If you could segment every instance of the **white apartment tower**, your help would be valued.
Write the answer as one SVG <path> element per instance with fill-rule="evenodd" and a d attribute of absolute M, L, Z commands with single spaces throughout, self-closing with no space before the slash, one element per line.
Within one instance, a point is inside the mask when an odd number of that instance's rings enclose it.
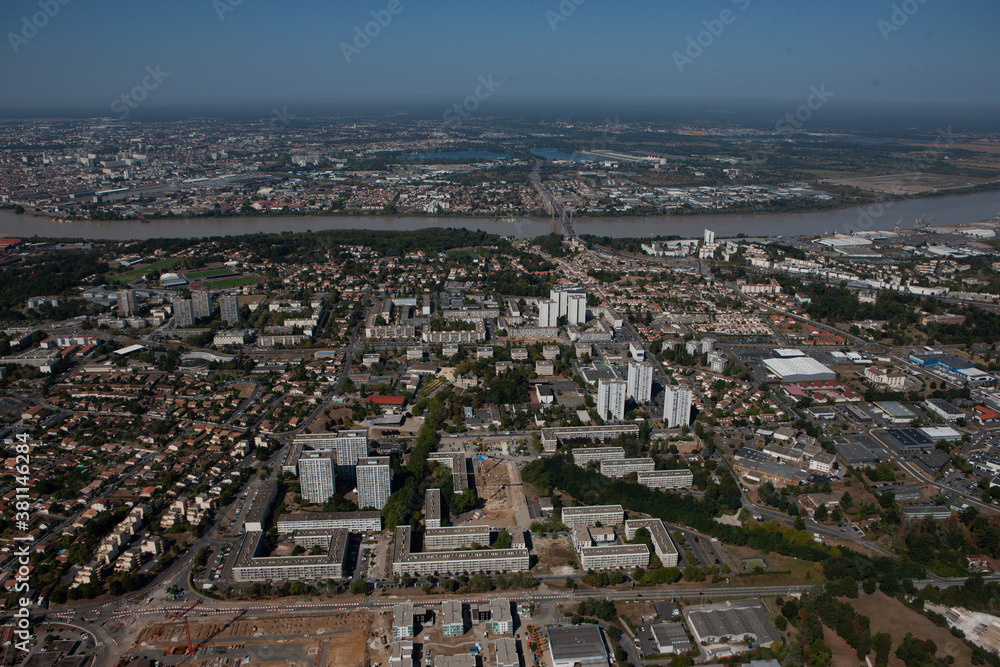
<path fill-rule="evenodd" d="M 556 327 L 558 322 L 559 312 L 558 302 L 554 300 L 550 299 L 548 300 L 540 300 L 538 303 L 539 312 L 538 327 Z"/>
<path fill-rule="evenodd" d="M 692 397 L 692 392 L 689 387 L 681 386 L 667 386 L 665 393 L 663 419 L 667 428 L 671 428 L 689 425 Z"/>
<path fill-rule="evenodd" d="M 597 413 L 604 421 L 624 419 L 627 390 L 627 383 L 621 380 L 608 380 L 600 379 L 598 388 Z"/>
<path fill-rule="evenodd" d="M 327 502 L 336 493 L 335 478 L 335 467 L 331 452 L 321 452 L 311 451 L 303 453 L 298 462 L 298 472 L 301 494 L 303 498 L 311 503 L 321 504 Z"/>
<path fill-rule="evenodd" d="M 117 292 L 118 304 L 118 313 L 120 317 L 130 317 L 137 315 L 137 306 L 135 292 L 132 290 L 121 290 Z"/>
<path fill-rule="evenodd" d="M 240 311 L 238 301 L 238 297 L 233 295 L 227 296 L 220 296 L 219 303 L 222 321 L 228 325 L 238 325 L 240 321 Z"/>
<path fill-rule="evenodd" d="M 586 294 L 570 293 L 567 298 L 567 314 L 568 324 L 573 325 L 586 324 L 587 302 L 587 298 Z"/>
<path fill-rule="evenodd" d="M 704 243 L 706 245 L 715 243 L 715 232 L 711 230 L 705 229 L 704 232 Z"/>
<path fill-rule="evenodd" d="M 368 452 L 368 438 L 367 431 L 361 430 L 353 431 L 339 431 L 334 442 L 336 453 L 338 474 L 342 479 L 354 481 L 357 477 L 356 470 L 359 460 L 367 456 Z"/>
<path fill-rule="evenodd" d="M 383 509 L 389 497 L 391 476 L 390 465 L 390 457 L 369 457 L 359 459 L 357 466 L 357 484 L 358 506 L 363 509 L 371 507 L 379 510 Z"/>
<path fill-rule="evenodd" d="M 199 291 L 192 294 L 192 300 L 193 312 L 195 320 L 211 318 L 212 313 L 211 296 L 209 292 L 205 291 Z"/>
<path fill-rule="evenodd" d="M 651 400 L 654 369 L 651 363 L 642 363 L 630 362 L 628 368 L 627 391 L 627 396 L 639 403 L 647 403 Z"/>
<path fill-rule="evenodd" d="M 174 323 L 176 327 L 189 327 L 194 325 L 195 317 L 192 301 L 188 300 L 178 300 L 173 302 L 174 318 Z"/>

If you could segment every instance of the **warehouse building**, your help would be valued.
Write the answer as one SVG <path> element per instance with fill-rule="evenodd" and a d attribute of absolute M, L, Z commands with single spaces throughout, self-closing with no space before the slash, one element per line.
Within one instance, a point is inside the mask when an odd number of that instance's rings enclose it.
<path fill-rule="evenodd" d="M 725 642 L 746 642 L 753 643 L 755 647 L 767 647 L 779 640 L 777 631 L 768 619 L 760 602 L 752 599 L 687 607 L 683 612 L 697 644 L 717 644 Z"/>
<path fill-rule="evenodd" d="M 836 372 L 809 356 L 800 356 L 800 357 L 764 359 L 762 362 L 767 372 L 775 376 L 783 382 L 788 383 L 836 379 Z"/>
<path fill-rule="evenodd" d="M 678 654 L 686 652 L 692 648 L 692 644 L 682 623 L 663 623 L 652 625 L 650 629 L 660 654 Z"/>
<path fill-rule="evenodd" d="M 546 631 L 551 662 L 553 667 L 606 667 L 611 665 L 609 651 L 600 628 L 595 625 L 580 625 L 568 627 L 549 627 Z"/>
<path fill-rule="evenodd" d="M 937 414 L 947 421 L 955 421 L 966 416 L 964 412 L 950 403 L 942 399 L 932 398 L 924 400 L 924 405 L 931 411 Z"/>
<path fill-rule="evenodd" d="M 891 423 L 898 424 L 909 423 L 917 419 L 917 415 L 900 403 L 895 401 L 882 401 L 872 404 L 879 409 Z"/>

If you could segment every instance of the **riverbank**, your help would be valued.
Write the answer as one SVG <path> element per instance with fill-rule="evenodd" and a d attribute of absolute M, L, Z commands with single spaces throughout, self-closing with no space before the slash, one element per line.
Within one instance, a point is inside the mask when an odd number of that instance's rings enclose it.
<path fill-rule="evenodd" d="M 925 218 L 931 225 L 953 225 L 993 220 L 1000 211 L 1000 191 L 924 199 L 915 199 L 834 210 L 757 215 L 719 214 L 688 216 L 660 216 L 574 219 L 574 226 L 579 234 L 636 238 L 674 235 L 684 238 L 699 238 L 705 228 L 712 229 L 718 237 L 734 237 L 741 233 L 750 236 L 788 236 L 845 232 L 858 229 L 887 230 L 912 227 L 918 218 Z M 185 218 L 151 220 L 144 223 L 137 221 L 54 221 L 47 217 L 17 214 L 11 209 L 0 210 L 0 236 L 22 238 L 79 238 L 93 240 L 122 240 L 224 236 L 264 233 L 301 232 L 331 229 L 363 229 L 393 231 L 414 231 L 431 227 L 468 229 L 501 235 L 531 238 L 551 233 L 562 233 L 561 222 L 547 218 L 523 218 L 509 219 L 437 216 L 351 216 L 347 215 Z"/>

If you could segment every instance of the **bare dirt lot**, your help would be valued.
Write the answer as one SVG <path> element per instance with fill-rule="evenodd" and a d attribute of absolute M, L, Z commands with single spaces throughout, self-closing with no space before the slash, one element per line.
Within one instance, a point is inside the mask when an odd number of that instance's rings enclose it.
<path fill-rule="evenodd" d="M 927 618 L 909 609 L 900 602 L 877 591 L 874 595 L 863 595 L 857 600 L 841 598 L 842 601 L 852 605 L 859 613 L 869 617 L 872 634 L 884 631 L 892 636 L 892 648 L 888 667 L 903 666 L 903 662 L 895 658 L 895 650 L 909 632 L 916 637 L 933 640 L 938 648 L 937 657 L 952 655 L 958 665 L 971 665 L 971 651 L 963 642 L 952 635 L 949 630 L 936 626 Z"/>
<path fill-rule="evenodd" d="M 250 398 L 253 394 L 257 386 L 253 383 L 238 383 L 233 385 L 239 392 L 239 399 L 245 399 Z"/>
<path fill-rule="evenodd" d="M 573 574 L 573 570 L 568 567 L 569 562 L 578 563 L 577 553 L 573 550 L 568 537 L 555 539 L 542 537 L 538 535 L 533 535 L 534 551 L 538 554 L 538 563 L 534 569 L 535 573 Z"/>
<path fill-rule="evenodd" d="M 385 632 L 385 620 L 379 616 L 379 625 L 374 628 L 372 614 L 349 614 L 268 616 L 249 619 L 214 619 L 210 621 L 199 618 L 190 620 L 191 639 L 200 656 L 215 656 L 233 658 L 249 658 L 252 664 L 275 667 L 293 664 L 304 665 L 350 666 L 366 663 L 366 658 L 378 661 L 384 658 L 377 635 Z M 182 623 L 173 623 L 165 628 L 155 625 L 141 632 L 140 649 L 156 649 L 176 655 L 186 642 Z"/>

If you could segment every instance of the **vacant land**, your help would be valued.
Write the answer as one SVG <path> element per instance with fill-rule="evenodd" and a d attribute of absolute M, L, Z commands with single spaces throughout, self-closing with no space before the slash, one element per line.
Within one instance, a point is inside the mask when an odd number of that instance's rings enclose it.
<path fill-rule="evenodd" d="M 960 640 L 952 635 L 949 630 L 934 625 L 929 619 L 911 610 L 897 600 L 878 592 L 869 596 L 863 595 L 857 600 L 841 598 L 842 601 L 852 605 L 859 613 L 869 617 L 872 634 L 883 632 L 890 634 L 892 641 L 892 649 L 888 667 L 902 666 L 903 662 L 895 658 L 895 650 L 909 632 L 917 638 L 933 640 L 938 648 L 937 657 L 952 655 L 955 659 L 955 664 L 964 665 L 971 665 L 971 650 Z"/>
<path fill-rule="evenodd" d="M 198 648 L 211 648 L 216 652 L 232 658 L 249 659 L 252 664 L 272 666 L 294 664 L 338 665 L 351 666 L 366 663 L 366 643 L 373 634 L 372 615 L 354 613 L 295 616 L 267 616 L 246 620 L 240 619 L 203 621 L 193 618 L 190 623 L 191 641 Z M 140 650 L 157 649 L 165 652 L 185 644 L 183 624 L 175 623 L 164 627 L 153 627 L 143 632 L 140 641 Z M 376 627 L 374 634 L 385 632 L 381 627 Z"/>
<path fill-rule="evenodd" d="M 844 179 L 830 179 L 828 183 L 854 187 L 862 189 L 901 195 L 917 194 L 955 188 L 968 187 L 988 182 L 987 180 L 954 175 L 942 175 L 919 172 Z"/>

